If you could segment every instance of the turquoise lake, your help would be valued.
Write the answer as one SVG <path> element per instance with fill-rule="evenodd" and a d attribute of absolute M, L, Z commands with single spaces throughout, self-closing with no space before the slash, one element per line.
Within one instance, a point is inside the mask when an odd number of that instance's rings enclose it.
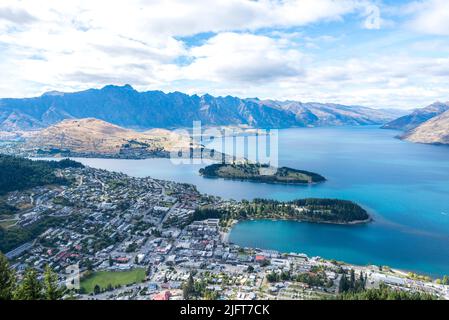
<path fill-rule="evenodd" d="M 386 265 L 397 268 L 435 275 L 449 274 L 449 147 L 414 144 L 395 139 L 396 131 L 382 130 L 375 127 L 344 127 L 340 128 L 312 128 L 279 130 L 279 165 L 317 172 L 328 179 L 327 183 L 311 186 L 301 186 L 265 184 L 217 179 L 205 179 L 198 175 L 198 170 L 204 165 L 174 165 L 167 159 L 127 160 L 95 159 L 77 159 L 82 162 L 93 167 L 122 172 L 139 177 L 146 176 L 195 184 L 200 192 L 236 199 L 252 199 L 258 197 L 286 200 L 308 197 L 340 198 L 355 201 L 367 209 L 376 220 L 371 224 L 354 226 L 342 226 L 315 224 L 286 221 L 247 221 L 236 224 L 230 235 L 230 241 L 243 246 L 271 249 L 287 252 L 296 252 L 363 265 L 367 264 Z"/>

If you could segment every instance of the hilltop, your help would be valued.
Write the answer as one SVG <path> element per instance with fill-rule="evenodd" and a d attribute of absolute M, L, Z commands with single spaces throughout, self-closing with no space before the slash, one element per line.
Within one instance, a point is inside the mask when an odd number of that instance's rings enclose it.
<path fill-rule="evenodd" d="M 180 147 L 189 148 L 189 141 L 187 138 L 166 130 L 153 130 L 146 132 L 139 132 L 132 130 L 123 128 L 101 120 L 91 118 L 75 120 L 71 119 L 62 121 L 45 129 L 35 132 L 26 138 L 22 148 L 30 153 L 34 153 L 41 156 L 46 155 L 81 155 L 121 157 L 156 156 L 162 156 L 166 155 L 176 147 Z"/>
<path fill-rule="evenodd" d="M 449 111 L 446 112 L 438 116 L 431 119 L 414 129 L 404 134 L 401 138 L 411 142 L 431 144 L 449 144 Z"/>
<path fill-rule="evenodd" d="M 449 102 L 444 103 L 440 102 L 436 102 L 424 108 L 417 109 L 410 114 L 403 116 L 388 123 L 381 128 L 388 129 L 393 129 L 406 131 L 414 129 L 429 120 L 449 110 Z"/>
<path fill-rule="evenodd" d="M 381 128 L 388 129 L 404 130 L 404 133 L 398 136 L 401 139 L 416 143 L 435 144 L 449 144 L 449 102 L 436 102 L 422 109 L 417 109 L 410 114 L 399 118 L 386 124 Z"/>
<path fill-rule="evenodd" d="M 74 168 L 82 168 L 83 164 L 70 160 L 66 159 L 59 161 L 35 161 L 18 157 L 0 154 L 0 195 L 16 190 L 22 190 L 38 186 L 54 184 L 68 184 L 67 180 L 60 177 L 55 174 L 57 169 Z M 4 204 L 0 200 L 0 205 Z"/>

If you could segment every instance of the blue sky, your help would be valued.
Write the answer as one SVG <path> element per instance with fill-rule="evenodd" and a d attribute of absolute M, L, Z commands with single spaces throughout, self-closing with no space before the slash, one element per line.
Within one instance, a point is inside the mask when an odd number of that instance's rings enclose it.
<path fill-rule="evenodd" d="M 394 1 L 390 0 L 192 0 L 151 0 L 109 1 L 1 0 L 0 8 L 0 97 L 26 97 L 39 95 L 50 90 L 73 91 L 110 84 L 130 84 L 139 90 L 181 91 L 192 94 L 231 95 L 269 99 L 330 102 L 378 107 L 414 108 L 449 99 L 449 1 L 443 0 Z"/>

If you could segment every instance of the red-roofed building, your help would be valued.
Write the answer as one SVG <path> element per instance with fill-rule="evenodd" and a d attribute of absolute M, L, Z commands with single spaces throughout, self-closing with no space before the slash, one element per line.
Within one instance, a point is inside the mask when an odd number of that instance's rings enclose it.
<path fill-rule="evenodd" d="M 129 262 L 130 259 L 127 257 L 118 257 L 114 259 L 116 262 L 121 263 L 125 263 Z"/>
<path fill-rule="evenodd" d="M 172 296 L 170 291 L 164 291 L 166 292 L 162 292 L 157 294 L 153 296 L 153 300 L 169 300 L 171 296 Z"/>

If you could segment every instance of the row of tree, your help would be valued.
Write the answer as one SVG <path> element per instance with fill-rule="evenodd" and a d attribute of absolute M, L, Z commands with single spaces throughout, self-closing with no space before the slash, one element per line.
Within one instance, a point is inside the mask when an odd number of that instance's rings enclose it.
<path fill-rule="evenodd" d="M 379 288 L 375 288 L 365 289 L 361 291 L 357 292 L 350 291 L 340 294 L 337 298 L 341 300 L 436 300 L 435 296 L 427 293 L 415 292 L 408 292 L 401 290 L 396 290 L 391 288 L 384 284 L 381 284 Z"/>
<path fill-rule="evenodd" d="M 333 286 L 333 281 L 327 278 L 323 271 L 304 273 L 293 275 L 288 271 L 284 271 L 280 273 L 277 273 L 273 271 L 271 273 L 267 274 L 266 278 L 268 282 L 273 283 L 271 282 L 288 281 L 294 281 L 303 283 L 313 287 L 324 287 L 329 288 Z"/>
<path fill-rule="evenodd" d="M 351 269 L 349 273 L 349 278 L 344 272 L 342 275 L 339 285 L 339 291 L 340 293 L 351 292 L 360 292 L 364 290 L 365 290 L 366 285 L 366 281 L 367 279 L 363 273 L 364 272 L 361 272 L 358 278 L 357 278 L 353 269 Z"/>
<path fill-rule="evenodd" d="M 62 298 L 63 294 L 63 289 L 58 284 L 58 276 L 48 265 L 41 276 L 35 269 L 31 268 L 26 269 L 22 279 L 19 281 L 14 269 L 11 268 L 7 259 L 1 252 L 0 255 L 0 300 L 57 300 Z"/>
<path fill-rule="evenodd" d="M 435 296 L 426 293 L 416 292 L 409 292 L 392 288 L 383 283 L 377 288 L 371 288 L 367 289 L 366 286 L 367 277 L 362 273 L 360 273 L 359 277 L 356 277 L 354 270 L 350 269 L 349 275 L 343 274 L 340 281 L 339 288 L 339 294 L 337 298 L 341 300 L 434 300 Z"/>

